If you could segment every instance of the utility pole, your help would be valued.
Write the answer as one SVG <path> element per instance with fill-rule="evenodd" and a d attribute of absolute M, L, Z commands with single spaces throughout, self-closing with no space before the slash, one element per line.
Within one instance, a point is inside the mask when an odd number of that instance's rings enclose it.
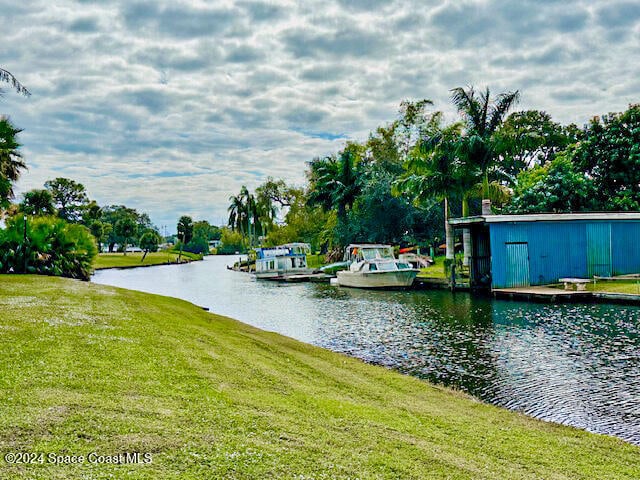
<path fill-rule="evenodd" d="M 23 217 L 24 222 L 23 241 L 23 252 L 24 268 L 24 272 L 26 275 L 28 266 L 27 249 L 27 218 L 26 213 Z"/>

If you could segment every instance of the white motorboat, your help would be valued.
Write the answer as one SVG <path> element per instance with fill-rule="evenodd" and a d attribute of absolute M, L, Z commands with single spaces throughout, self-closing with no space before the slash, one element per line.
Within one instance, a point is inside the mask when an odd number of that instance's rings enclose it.
<path fill-rule="evenodd" d="M 307 260 L 306 256 L 310 253 L 310 246 L 305 243 L 291 243 L 283 245 L 272 247 L 256 249 L 255 277 L 259 279 L 282 280 L 295 275 L 311 274 L 313 270 L 307 267 Z"/>
<path fill-rule="evenodd" d="M 392 247 L 388 245 L 374 244 L 353 244 L 348 246 L 345 252 L 345 261 L 351 262 L 348 270 L 337 272 L 337 284 L 341 286 L 361 288 L 406 288 L 411 286 L 419 270 L 413 268 L 407 263 L 395 259 Z"/>

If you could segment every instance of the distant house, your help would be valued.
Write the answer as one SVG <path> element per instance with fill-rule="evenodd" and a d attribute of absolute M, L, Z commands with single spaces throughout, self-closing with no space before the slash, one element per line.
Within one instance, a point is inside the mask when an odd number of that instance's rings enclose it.
<path fill-rule="evenodd" d="M 559 278 L 568 277 L 591 278 L 595 276 L 608 276 L 635 273 L 640 273 L 640 213 L 611 213 L 544 214 L 516 215 L 488 215 L 453 219 L 449 222 L 455 229 L 470 228 L 472 242 L 470 271 L 472 287 L 508 288 L 557 283 Z"/>
<path fill-rule="evenodd" d="M 221 244 L 221 240 L 210 240 L 208 243 L 210 248 L 218 248 Z"/>

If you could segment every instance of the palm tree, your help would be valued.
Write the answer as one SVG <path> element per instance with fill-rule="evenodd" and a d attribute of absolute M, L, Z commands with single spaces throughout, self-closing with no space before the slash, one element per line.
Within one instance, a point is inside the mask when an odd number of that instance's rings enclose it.
<path fill-rule="evenodd" d="M 17 136 L 22 130 L 15 128 L 7 118 L 0 117 L 0 203 L 5 203 L 14 196 L 13 183 L 17 181 L 20 175 L 22 170 L 27 168 L 21 154 L 18 150 L 21 146 L 17 140 Z"/>
<path fill-rule="evenodd" d="M 257 233 L 257 227 L 261 225 L 261 219 L 264 214 L 257 203 L 254 195 L 250 193 L 247 187 L 243 185 L 239 194 L 235 196 L 230 196 L 229 199 L 230 204 L 228 208 L 229 215 L 228 224 L 232 229 L 240 231 L 241 235 L 248 238 L 249 246 L 253 246 L 253 239 Z"/>
<path fill-rule="evenodd" d="M 334 206 L 335 179 L 339 176 L 340 166 L 335 155 L 323 158 L 315 158 L 309 164 L 308 178 L 309 182 L 308 201 L 310 205 L 315 205 L 320 206 L 326 211 L 332 210 Z"/>
<path fill-rule="evenodd" d="M 480 186 L 474 185 L 463 195 L 462 216 L 469 216 L 469 198 L 478 195 L 483 200 L 487 199 L 493 201 L 504 198 L 509 194 L 508 189 L 497 182 L 489 182 L 489 173 L 495 166 L 498 156 L 500 137 L 496 134 L 503 122 L 508 112 L 519 100 L 519 91 L 500 94 L 491 102 L 489 87 L 484 92 L 477 94 L 473 87 L 466 89 L 459 87 L 452 90 L 452 101 L 464 119 L 466 130 L 459 144 L 459 154 L 468 164 L 470 170 L 477 169 L 480 175 L 479 182 Z M 463 233 L 464 266 L 469 266 L 471 250 L 471 238 L 469 229 L 464 228 Z"/>
<path fill-rule="evenodd" d="M 444 217 L 446 245 L 446 258 L 454 259 L 454 241 L 453 230 L 448 221 L 449 215 L 449 204 L 452 197 L 459 197 L 464 194 L 473 178 L 460 161 L 457 153 L 463 124 L 456 123 L 445 127 L 439 125 L 435 131 L 430 132 L 430 136 L 420 139 L 409 158 L 405 164 L 406 174 L 395 183 L 395 191 L 410 194 L 415 204 L 425 203 L 434 199 L 444 202 Z"/>
<path fill-rule="evenodd" d="M 310 185 L 309 196 L 309 204 L 322 206 L 325 211 L 337 209 L 338 219 L 345 220 L 347 211 L 351 209 L 360 191 L 359 173 L 356 163 L 358 145 L 350 144 L 340 154 L 339 159 L 333 156 L 322 159 L 314 159 L 310 164 L 309 181 Z"/>
<path fill-rule="evenodd" d="M 10 84 L 14 88 L 15 88 L 18 93 L 26 96 L 30 96 L 31 94 L 10 72 L 4 69 L 0 68 L 0 81 Z M 0 88 L 0 96 L 4 93 Z"/>
<path fill-rule="evenodd" d="M 34 189 L 24 194 L 22 203 L 20 205 L 20 210 L 28 215 L 37 216 L 55 215 L 56 210 L 51 192 L 45 189 Z"/>
<path fill-rule="evenodd" d="M 244 220 L 246 216 L 246 208 L 244 204 L 243 198 L 239 195 L 235 196 L 233 195 L 229 197 L 230 206 L 229 204 L 228 211 L 229 215 L 228 222 L 229 227 L 234 231 L 238 230 L 244 237 L 244 232 L 243 228 Z"/>
<path fill-rule="evenodd" d="M 489 199 L 490 189 L 489 173 L 494 168 L 498 158 L 499 144 L 500 140 L 496 134 L 503 122 L 507 113 L 519 100 L 519 91 L 501 93 L 491 102 L 489 87 L 479 95 L 471 86 L 466 90 L 459 87 L 452 90 L 452 101 L 464 119 L 465 125 L 465 131 L 461 139 L 459 153 L 468 163 L 471 168 L 477 168 L 481 174 L 482 194 L 482 199 Z"/>
<path fill-rule="evenodd" d="M 360 191 L 360 187 L 356 170 L 355 161 L 355 154 L 350 150 L 345 149 L 340 155 L 340 175 L 336 180 L 337 188 L 335 194 L 335 202 L 337 205 L 338 217 L 344 218 L 347 210 L 352 208 L 355 201 Z"/>

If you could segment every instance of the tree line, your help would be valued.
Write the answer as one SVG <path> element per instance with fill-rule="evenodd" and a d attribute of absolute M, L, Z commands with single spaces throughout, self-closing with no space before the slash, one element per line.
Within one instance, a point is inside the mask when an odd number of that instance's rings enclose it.
<path fill-rule="evenodd" d="M 162 242 L 175 243 L 177 248 L 196 253 L 209 253 L 209 241 L 220 239 L 220 229 L 203 220 L 194 222 L 189 216 L 180 217 L 177 224 L 178 236 L 162 237 L 157 227 L 152 224 L 148 214 L 123 205 L 99 206 L 96 201 L 90 199 L 84 185 L 71 179 L 60 177 L 47 181 L 42 188 L 26 192 L 20 202 L 12 203 L 15 196 L 13 186 L 27 166 L 22 156 L 18 139 L 21 130 L 14 126 L 6 115 L 0 118 L 0 215 L 6 217 L 6 229 L 0 229 L 0 272 L 41 273 L 87 279 L 91 272 L 93 259 L 99 250 L 106 249 L 112 253 L 116 248 L 126 255 L 128 245 L 139 246 L 145 253 L 157 251 Z M 8 71 L 0 67 L 0 81 L 8 84 L 18 93 L 28 97 L 32 94 Z M 5 92 L 0 88 L 0 97 Z"/>
<path fill-rule="evenodd" d="M 455 240 L 446 220 L 450 216 L 481 214 L 483 201 L 492 213 L 519 214 L 524 213 L 598 211 L 638 211 L 640 205 L 640 105 L 630 105 L 626 111 L 594 117 L 581 128 L 574 124 L 563 125 L 541 110 L 515 111 L 520 95 L 517 90 L 492 96 L 488 88 L 481 91 L 468 87 L 451 90 L 451 101 L 458 115 L 457 121 L 447 122 L 444 113 L 435 109 L 431 100 L 402 101 L 396 119 L 379 127 L 363 142 L 349 141 L 335 154 L 314 158 L 307 163 L 305 186 L 291 188 L 282 180 L 268 179 L 252 193 L 245 187 L 230 199 L 228 226 L 244 239 L 244 246 L 267 245 L 297 241 L 309 242 L 315 250 L 332 251 L 352 242 L 376 242 L 409 245 L 438 246 L 444 239 L 447 257 L 452 258 L 456 249 Z M 468 251 L 469 237 L 464 235 L 460 246 Z"/>

